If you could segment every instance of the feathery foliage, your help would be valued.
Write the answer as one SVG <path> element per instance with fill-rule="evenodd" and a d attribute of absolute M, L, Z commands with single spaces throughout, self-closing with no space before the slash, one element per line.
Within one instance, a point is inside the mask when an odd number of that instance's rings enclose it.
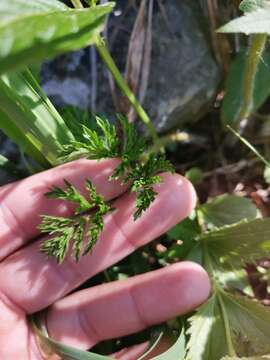
<path fill-rule="evenodd" d="M 138 135 L 134 125 L 129 123 L 124 116 L 118 115 L 118 127 L 110 123 L 106 118 L 96 117 L 97 130 L 92 129 L 84 122 L 75 134 L 75 140 L 64 146 L 61 156 L 61 161 L 69 161 L 84 157 L 89 159 L 118 158 L 122 160 L 109 179 L 122 179 L 122 184 L 130 184 L 130 192 L 136 193 L 136 209 L 133 220 L 137 220 L 155 199 L 157 194 L 153 187 L 156 184 L 161 182 L 161 178 L 158 174 L 162 172 L 174 172 L 172 164 L 162 155 L 150 154 L 144 162 L 141 157 L 145 149 L 145 140 Z M 86 180 L 86 188 L 89 194 L 89 199 L 84 197 L 75 187 L 64 179 L 65 189 L 55 186 L 45 195 L 50 198 L 60 199 L 76 204 L 73 218 L 43 216 L 40 226 L 41 231 L 50 235 L 49 239 L 42 244 L 41 250 L 49 256 L 54 256 L 59 263 L 63 262 L 71 243 L 75 259 L 79 260 L 80 256 L 89 253 L 97 241 L 99 236 L 103 229 L 103 216 L 112 209 L 96 191 L 90 180 Z M 86 244 L 83 248 L 84 239 L 86 239 Z M 73 126 L 69 118 L 69 126 Z"/>
<path fill-rule="evenodd" d="M 94 130 L 82 124 L 81 132 L 76 139 L 63 147 L 63 152 L 60 157 L 64 161 L 69 161 L 83 157 L 90 159 L 115 158 L 120 158 L 121 162 L 112 175 L 110 179 L 117 179 L 122 178 L 122 183 L 125 184 L 131 183 L 130 187 L 131 191 L 136 193 L 137 197 L 136 205 L 137 209 L 134 215 L 136 221 L 155 199 L 156 193 L 153 188 L 153 185 L 159 183 L 162 179 L 157 175 L 162 172 L 174 172 L 172 164 L 162 155 L 150 154 L 147 160 L 143 162 L 141 158 L 146 146 L 146 142 L 144 138 L 139 135 L 135 128 L 134 124 L 128 122 L 125 116 L 117 114 L 118 126 L 110 124 L 108 120 L 104 118 L 96 116 L 96 123 L 99 130 Z"/>
<path fill-rule="evenodd" d="M 101 196 L 97 194 L 95 189 L 90 180 L 86 180 L 86 188 L 89 195 L 89 199 L 85 197 L 72 185 L 66 180 L 64 180 L 66 186 L 64 189 L 57 187 L 52 188 L 46 195 L 51 198 L 64 200 L 76 204 L 73 217 L 69 218 L 43 215 L 41 223 L 39 227 L 42 233 L 47 233 L 51 236 L 42 243 L 41 250 L 49 256 L 54 256 L 59 263 L 63 262 L 68 251 L 71 242 L 73 243 L 72 248 L 75 258 L 78 261 L 82 252 L 83 256 L 90 252 L 97 241 L 100 234 L 104 227 L 103 216 L 107 213 L 112 210 L 109 204 L 107 204 Z M 86 241 L 86 245 L 83 246 L 84 241 Z"/>

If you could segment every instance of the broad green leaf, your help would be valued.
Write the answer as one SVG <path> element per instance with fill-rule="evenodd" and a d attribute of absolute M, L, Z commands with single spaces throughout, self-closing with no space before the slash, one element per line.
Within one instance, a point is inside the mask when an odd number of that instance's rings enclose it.
<path fill-rule="evenodd" d="M 55 166 L 58 162 L 57 157 L 61 149 L 61 145 L 67 143 L 74 138 L 72 134 L 59 114 L 43 93 L 28 69 L 22 72 L 17 72 L 0 77 L 0 128 L 14 141 L 21 147 L 23 151 L 33 158 L 40 164 L 46 167 L 50 164 Z"/>
<path fill-rule="evenodd" d="M 270 5 L 269 1 L 260 1 L 246 1 L 242 3 L 241 8 L 245 13 L 244 15 L 231 21 L 225 25 L 218 29 L 218 32 L 232 33 L 239 32 L 247 34 L 265 33 L 270 34 Z"/>
<path fill-rule="evenodd" d="M 233 268 L 238 269 L 242 267 L 244 263 L 251 262 L 262 257 L 270 255 L 270 218 L 265 218 L 263 219 L 257 219 L 249 221 L 243 221 L 239 223 L 223 227 L 219 229 L 208 232 L 201 235 L 200 239 L 205 242 L 211 254 L 216 259 L 216 261 Z"/>
<path fill-rule="evenodd" d="M 5 73 L 27 64 L 38 62 L 55 56 L 62 53 L 74 50 L 93 44 L 104 26 L 105 16 L 113 9 L 113 3 L 109 3 L 91 8 L 79 9 L 72 9 L 62 4 L 57 0 L 52 1 L 20 0 L 0 0 L 0 65 L 0 73 Z"/>
<path fill-rule="evenodd" d="M 160 355 L 153 358 L 152 360 L 184 360 L 185 352 L 186 352 L 185 347 L 185 336 L 183 331 L 182 331 L 179 337 L 172 347 L 165 352 Z"/>
<path fill-rule="evenodd" d="M 217 295 L 213 294 L 211 298 L 203 305 L 196 312 L 190 319 L 191 326 L 188 331 L 190 338 L 187 345 L 188 351 L 186 356 L 186 360 L 220 360 L 220 358 L 228 353 L 228 348 L 226 342 L 226 335 L 220 307 Z"/>
<path fill-rule="evenodd" d="M 225 87 L 225 96 L 222 104 L 221 113 L 221 117 L 223 125 L 230 125 L 233 127 L 238 122 L 244 95 L 244 76 L 247 63 L 247 56 L 245 52 L 241 51 L 235 58 L 230 68 Z M 254 82 L 254 88 L 252 102 L 250 111 L 255 112 L 264 102 L 270 94 L 270 52 L 266 50 L 262 55 L 261 60 L 258 64 Z"/>
<path fill-rule="evenodd" d="M 227 194 L 223 194 L 225 195 L 218 196 L 211 200 L 207 203 L 199 207 L 199 211 L 204 222 L 211 226 L 216 227 L 221 227 L 225 225 L 229 225 L 240 221 L 244 219 L 252 219 L 256 218 L 257 214 L 257 209 L 255 205 L 250 200 L 246 198 Z"/>
<path fill-rule="evenodd" d="M 15 19 L 19 16 L 27 16 L 30 14 L 38 14 L 41 12 L 49 11 L 53 11 L 57 10 L 62 11 L 68 10 L 68 7 L 63 3 L 57 0 L 8 0 L 10 1 L 0 0 L 0 18 L 1 24 L 5 22 L 9 22 L 13 19 Z"/>
<path fill-rule="evenodd" d="M 229 261 L 225 264 L 215 252 L 207 245 L 209 244 L 204 244 L 203 249 L 203 260 L 204 258 L 203 267 L 207 270 L 209 275 L 213 282 L 226 289 L 230 289 L 239 290 L 243 293 L 249 296 L 254 296 L 254 293 L 248 279 L 246 270 L 241 266 L 241 262 L 239 261 L 240 265 L 235 266 L 233 262 Z"/>
<path fill-rule="evenodd" d="M 267 307 L 262 305 L 255 301 L 242 296 L 233 295 L 228 293 L 223 293 L 222 296 L 223 301 L 232 333 L 234 345 L 236 349 L 241 348 L 242 352 L 237 354 L 242 356 L 261 355 L 265 355 L 270 353 L 270 309 Z"/>
<path fill-rule="evenodd" d="M 169 247 L 167 251 L 162 254 L 162 257 L 168 260 L 173 259 L 173 260 L 178 259 L 183 259 L 190 251 L 192 247 L 194 247 L 195 243 L 194 239 L 200 233 L 200 229 L 196 221 L 188 218 L 178 224 L 168 231 L 167 234 L 168 238 L 172 240 L 179 240 L 183 242 L 181 244 L 175 243 Z"/>
<path fill-rule="evenodd" d="M 31 158 L 35 160 L 43 169 L 47 168 L 51 165 L 50 164 L 43 155 L 32 143 L 19 128 L 15 125 L 10 117 L 0 109 L 0 127 L 3 132 L 19 146 L 23 153 L 30 154 Z M 1 103 L 1 98 L 0 101 Z"/>
<path fill-rule="evenodd" d="M 167 234 L 169 238 L 175 240 L 190 241 L 200 233 L 200 229 L 196 221 L 191 219 L 187 218 L 172 228 L 167 232 Z"/>

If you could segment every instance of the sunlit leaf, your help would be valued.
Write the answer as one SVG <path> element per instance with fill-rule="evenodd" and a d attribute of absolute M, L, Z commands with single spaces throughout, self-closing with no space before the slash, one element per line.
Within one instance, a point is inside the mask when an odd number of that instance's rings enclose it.
<path fill-rule="evenodd" d="M 95 42 L 97 36 L 101 31 L 104 25 L 105 17 L 113 8 L 113 3 L 109 3 L 92 8 L 78 9 L 72 9 L 57 0 L 12 0 L 10 1 L 0 0 L 0 73 L 4 73 L 14 69 L 23 65 L 27 65 L 44 60 L 65 52 L 78 49 L 89 45 Z"/>
<path fill-rule="evenodd" d="M 244 15 L 231 21 L 222 27 L 217 31 L 222 32 L 230 33 L 239 32 L 247 34 L 258 33 L 265 33 L 270 34 L 270 6 L 269 1 L 265 0 L 249 0 L 243 2 L 241 6 L 241 10 L 246 12 Z"/>
<path fill-rule="evenodd" d="M 72 134 L 59 114 L 42 91 L 30 71 L 27 69 L 22 72 L 16 72 L 0 77 L 0 128 L 15 142 L 22 148 L 22 151 L 26 153 L 40 164 L 46 167 L 50 165 L 55 165 L 59 162 L 57 158 L 61 150 L 61 145 L 67 143 L 74 138 Z"/>
<path fill-rule="evenodd" d="M 188 349 L 186 360 L 220 360 L 220 358 L 228 353 L 228 348 L 226 342 L 225 330 L 217 295 L 213 294 L 211 298 L 203 305 L 196 312 L 190 319 L 191 326 L 188 331 L 190 338 L 187 345 Z"/>

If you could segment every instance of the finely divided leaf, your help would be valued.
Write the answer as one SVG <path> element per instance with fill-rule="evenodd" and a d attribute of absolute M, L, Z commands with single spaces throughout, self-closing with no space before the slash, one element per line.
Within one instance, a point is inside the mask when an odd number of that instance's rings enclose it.
<path fill-rule="evenodd" d="M 72 250 L 77 262 L 81 255 L 85 255 L 90 252 L 97 241 L 104 226 L 103 216 L 107 213 L 112 210 L 109 204 L 105 203 L 103 197 L 97 194 L 95 189 L 90 180 L 86 180 L 86 189 L 89 194 L 89 199 L 86 198 L 71 184 L 65 179 L 66 188 L 54 187 L 46 195 L 52 198 L 59 199 L 71 202 L 77 205 L 74 211 L 74 216 L 68 218 L 43 215 L 41 224 L 38 226 L 42 233 L 46 233 L 50 235 L 41 245 L 41 251 L 50 256 L 55 257 L 59 264 L 63 262 L 70 247 L 71 242 L 73 243 Z"/>
<path fill-rule="evenodd" d="M 20 0 L 11 0 L 11 10 L 8 9 L 10 1 L 0 0 L 0 17 L 1 21 L 0 26 L 0 73 L 4 73 L 27 64 L 32 63 L 39 62 L 65 52 L 75 50 L 89 45 L 95 42 L 104 25 L 105 17 L 113 8 L 113 3 L 109 3 L 91 8 L 81 9 L 72 9 L 62 4 L 57 0 L 52 1 L 30 0 L 26 1 Z"/>
<path fill-rule="evenodd" d="M 75 211 L 75 214 L 78 214 L 92 208 L 92 206 L 86 198 L 71 184 L 66 180 L 64 180 L 65 186 L 67 186 L 63 189 L 59 187 L 55 186 L 48 192 L 45 195 L 49 198 L 59 199 L 74 203 L 78 206 L 76 207 Z"/>
<path fill-rule="evenodd" d="M 116 131 L 116 127 L 109 123 L 107 119 L 96 116 L 95 120 L 99 131 L 94 130 L 84 125 L 77 124 L 81 127 L 80 140 L 73 140 L 68 144 L 63 146 L 61 155 L 63 155 L 59 158 L 63 161 L 69 161 L 80 158 L 85 157 L 90 159 L 94 159 L 111 158 L 120 156 L 120 142 Z"/>
<path fill-rule="evenodd" d="M 122 160 L 120 164 L 114 171 L 110 179 L 117 179 L 121 176 L 123 184 L 130 184 L 131 191 L 136 193 L 136 211 L 134 215 L 136 221 L 155 199 L 157 194 L 152 186 L 158 183 L 162 180 L 158 174 L 164 172 L 175 172 L 172 164 L 162 155 L 150 154 L 144 162 L 140 157 L 145 148 L 144 140 L 140 140 L 139 136 L 133 124 L 129 123 L 126 117 L 119 115 L 117 117 L 121 127 L 117 128 L 104 118 L 96 117 L 96 120 L 99 131 L 93 130 L 85 126 L 82 127 L 82 141 L 76 139 L 63 147 L 61 160 L 68 161 L 83 157 L 91 159 L 113 158 L 116 157 Z M 120 131 L 122 136 L 119 136 Z"/>

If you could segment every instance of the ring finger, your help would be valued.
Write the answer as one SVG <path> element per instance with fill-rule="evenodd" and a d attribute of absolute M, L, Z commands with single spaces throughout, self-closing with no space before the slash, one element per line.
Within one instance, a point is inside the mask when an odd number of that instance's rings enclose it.
<path fill-rule="evenodd" d="M 47 326 L 49 335 L 54 339 L 82 349 L 87 349 L 104 340 L 119 337 L 140 331 L 145 328 L 165 321 L 174 317 L 188 312 L 203 302 L 209 296 L 210 286 L 207 274 L 200 265 L 190 262 L 183 262 L 125 280 L 100 285 L 74 293 L 60 300 L 50 307 L 47 316 Z"/>

